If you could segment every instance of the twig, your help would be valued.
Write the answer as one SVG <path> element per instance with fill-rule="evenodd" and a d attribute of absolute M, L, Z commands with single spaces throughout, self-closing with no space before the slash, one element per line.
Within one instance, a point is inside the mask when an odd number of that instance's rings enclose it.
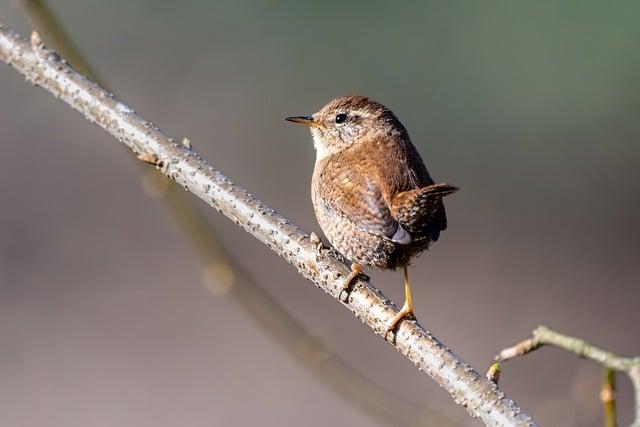
<path fill-rule="evenodd" d="M 631 427 L 640 427 L 640 357 L 622 357 L 594 345 L 581 339 L 561 334 L 544 326 L 540 326 L 533 331 L 532 337 L 511 347 L 504 349 L 496 356 L 496 360 L 503 362 L 510 359 L 527 354 L 545 345 L 553 345 L 574 354 L 579 357 L 589 359 L 598 363 L 608 369 L 626 373 L 631 380 L 635 395 L 635 419 Z M 611 397 L 615 399 L 615 394 Z M 615 387 L 612 392 L 615 393 Z"/>
<path fill-rule="evenodd" d="M 288 313 L 286 309 L 253 279 L 244 270 L 220 245 L 215 231 L 194 200 L 176 184 L 146 164 L 140 164 L 144 168 L 143 185 L 149 195 L 158 197 L 164 202 L 203 263 L 203 274 L 207 289 L 215 294 L 224 293 L 235 299 L 256 320 L 256 324 L 265 330 L 281 345 L 290 352 L 306 367 L 347 401 L 351 402 L 368 416 L 376 417 L 393 425 L 412 427 L 435 425 L 442 426 L 452 424 L 434 410 L 416 405 L 368 380 Z M 77 70 L 103 87 L 104 83 L 73 42 L 45 0 L 20 0 L 33 24 L 72 65 Z M 180 142 L 188 149 L 192 148 L 190 139 L 185 138 Z"/>
<path fill-rule="evenodd" d="M 174 142 L 153 125 L 140 117 L 131 109 L 72 69 L 53 52 L 45 48 L 38 34 L 33 32 L 30 44 L 4 26 L 0 26 L 0 57 L 24 75 L 28 81 L 44 88 L 83 114 L 89 120 L 96 123 L 138 154 L 146 153 L 156 155 L 163 173 L 225 215 L 296 267 L 300 273 L 338 301 L 344 278 L 349 274 L 349 267 L 325 250 L 319 256 L 316 247 L 303 231 L 201 159 L 197 154 Z M 451 395 L 455 402 L 465 407 L 471 415 L 492 426 L 535 425 L 532 419 L 523 412 L 492 383 L 479 374 L 415 321 L 404 321 L 391 343 L 422 371 L 427 373 Z M 342 304 L 378 334 L 383 335 L 387 325 L 397 312 L 397 308 L 366 280 L 359 278 L 355 284 L 347 301 Z"/>

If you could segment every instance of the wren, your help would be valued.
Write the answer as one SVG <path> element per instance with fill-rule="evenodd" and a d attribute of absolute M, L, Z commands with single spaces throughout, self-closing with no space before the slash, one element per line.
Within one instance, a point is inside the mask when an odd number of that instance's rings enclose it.
<path fill-rule="evenodd" d="M 312 181 L 312 200 L 318 223 L 332 246 L 351 262 L 351 273 L 344 282 L 344 290 L 349 291 L 351 284 L 360 273 L 362 265 L 383 269 L 403 268 L 405 296 L 405 304 L 388 326 L 385 336 L 396 328 L 402 320 L 414 314 L 407 268 L 411 259 L 430 247 L 448 226 L 442 198 L 454 192 L 458 188 L 444 183 L 436 184 L 429 174 L 406 129 L 391 110 L 377 102 L 362 96 L 341 96 L 332 100 L 313 115 L 286 117 L 285 120 L 310 126 L 316 153 L 316 158 Z"/>

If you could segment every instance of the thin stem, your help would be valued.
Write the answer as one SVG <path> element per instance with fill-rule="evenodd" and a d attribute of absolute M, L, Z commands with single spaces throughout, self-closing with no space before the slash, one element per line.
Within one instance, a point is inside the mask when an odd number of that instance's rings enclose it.
<path fill-rule="evenodd" d="M 600 398 L 603 404 L 604 416 L 604 423 L 605 427 L 617 427 L 616 400 L 616 395 L 615 372 L 612 368 L 605 368 L 603 383 L 600 394 Z"/>
<path fill-rule="evenodd" d="M 609 370 L 622 372 L 628 375 L 633 385 L 635 397 L 635 419 L 631 427 L 640 427 L 640 357 L 623 357 L 592 344 L 584 340 L 559 333 L 545 326 L 540 326 L 533 331 L 532 337 L 513 346 L 502 350 L 496 357 L 497 361 L 503 362 L 529 353 L 545 345 L 552 345 L 565 350 L 579 357 L 591 360 L 600 364 Z M 615 399 L 615 387 L 613 395 Z M 615 400 L 613 406 L 615 412 Z"/>

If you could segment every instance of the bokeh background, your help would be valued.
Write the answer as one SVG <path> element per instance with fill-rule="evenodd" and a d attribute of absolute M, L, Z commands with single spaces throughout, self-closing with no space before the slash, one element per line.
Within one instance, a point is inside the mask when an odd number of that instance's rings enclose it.
<path fill-rule="evenodd" d="M 485 370 L 496 351 L 526 337 L 540 322 L 624 354 L 639 354 L 640 240 L 640 4 L 636 2 L 384 2 L 86 1 L 58 0 L 50 4 L 78 46 L 120 98 L 175 138 L 189 137 L 204 158 L 309 231 L 318 231 L 308 194 L 314 155 L 308 131 L 282 123 L 283 115 L 312 113 L 337 94 L 364 93 L 390 106 L 404 122 L 434 177 L 458 185 L 462 190 L 447 201 L 450 229 L 412 269 L 417 314 L 422 323 L 478 369 Z M 0 64 L 0 207 L 0 425 L 15 426 L 66 426 L 383 425 L 336 394 L 279 345 L 231 298 L 210 293 L 203 284 L 201 263 L 163 205 L 142 191 L 140 169 L 112 138 L 6 66 Z M 417 404 L 435 408 L 459 425 L 474 425 L 440 388 L 338 305 L 232 223 L 209 209 L 205 210 L 227 249 L 290 313 L 372 381 Z M 597 426 L 602 424 L 598 395 L 602 369 L 551 347 L 505 365 L 500 386 L 543 426 Z M 32 28 L 19 1 L 0 1 L 0 20 L 27 35 Z M 401 273 L 371 273 L 375 284 L 394 300 L 402 302 Z M 627 379 L 619 376 L 619 415 L 623 426 L 632 419 L 632 391 Z"/>

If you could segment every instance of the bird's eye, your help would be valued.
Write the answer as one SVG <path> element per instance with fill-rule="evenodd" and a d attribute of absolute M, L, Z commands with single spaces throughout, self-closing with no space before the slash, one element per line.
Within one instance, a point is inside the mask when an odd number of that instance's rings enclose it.
<path fill-rule="evenodd" d="M 335 118 L 335 123 L 341 123 L 345 122 L 347 118 L 347 114 L 343 113 L 339 113 L 341 114 L 337 114 Z"/>

